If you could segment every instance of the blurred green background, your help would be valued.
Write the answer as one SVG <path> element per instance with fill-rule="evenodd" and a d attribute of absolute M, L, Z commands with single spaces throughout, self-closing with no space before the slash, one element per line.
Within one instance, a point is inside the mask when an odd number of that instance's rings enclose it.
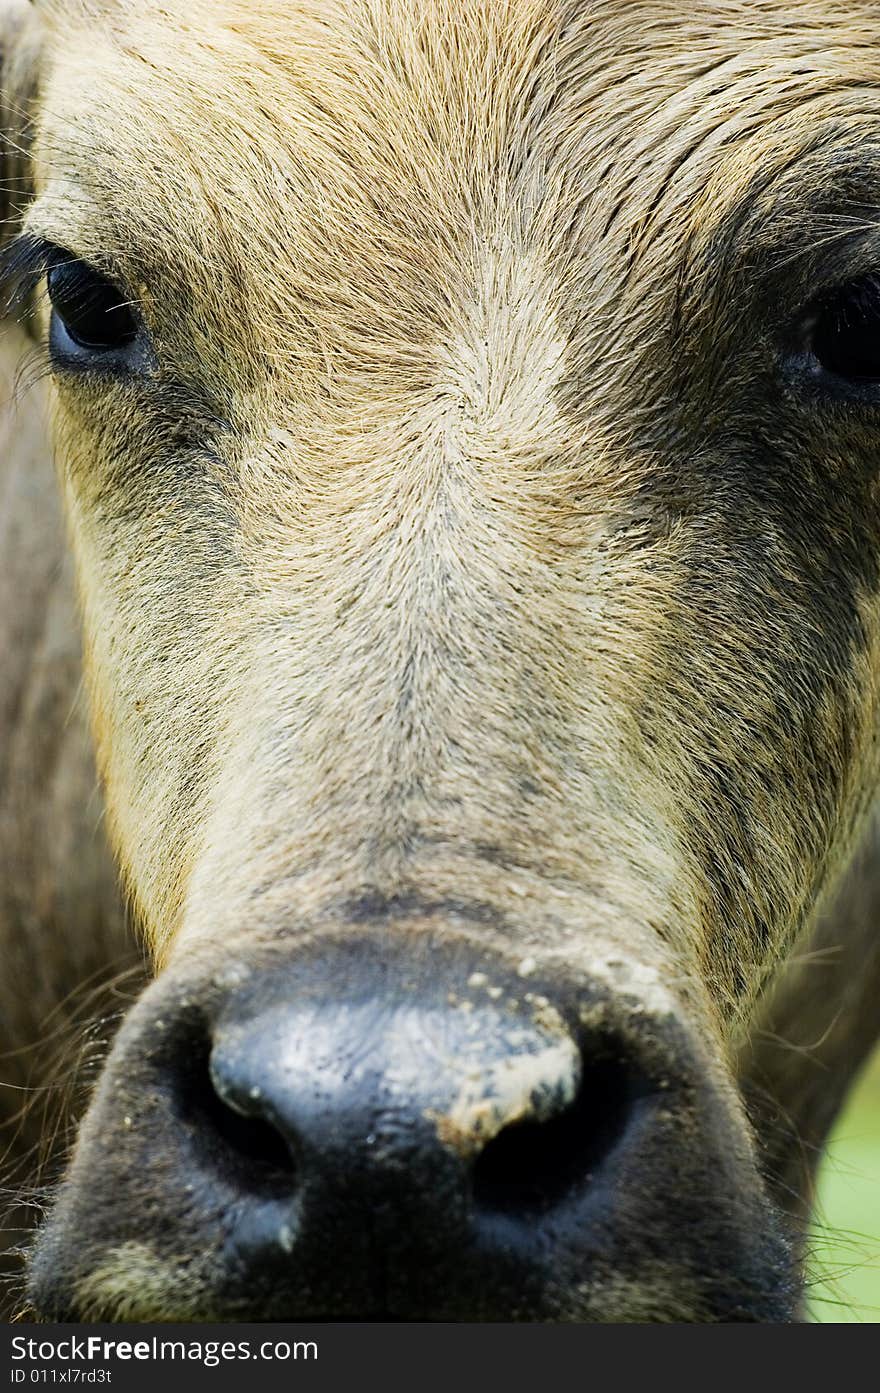
<path fill-rule="evenodd" d="M 880 1052 L 876 1053 L 854 1090 L 832 1136 L 820 1175 L 819 1200 L 811 1246 L 811 1260 L 808 1272 L 810 1284 L 810 1311 L 814 1320 L 825 1322 L 880 1322 Z"/>

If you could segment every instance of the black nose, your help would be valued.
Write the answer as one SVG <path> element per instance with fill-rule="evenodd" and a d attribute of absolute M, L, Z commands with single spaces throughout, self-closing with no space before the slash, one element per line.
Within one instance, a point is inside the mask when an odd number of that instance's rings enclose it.
<path fill-rule="evenodd" d="M 542 995 L 481 971 L 468 973 L 451 992 L 448 976 L 410 981 L 400 965 L 376 978 L 361 965 L 353 987 L 327 968 L 315 977 L 319 990 L 279 973 L 251 976 L 246 991 L 226 999 L 211 1025 L 165 1078 L 190 1139 L 190 1166 L 208 1206 L 224 1208 L 224 1267 L 231 1280 L 264 1290 L 271 1305 L 288 1292 L 286 1313 L 383 1315 L 437 1307 L 437 1285 L 458 1284 L 463 1262 L 473 1273 L 491 1267 L 493 1292 L 506 1291 L 504 1310 L 526 1295 L 539 1266 L 534 1254 L 552 1244 L 602 1176 L 617 1145 L 630 1132 L 653 1086 L 624 1040 L 606 1029 L 580 1038 Z"/>
<path fill-rule="evenodd" d="M 198 1118 L 206 1146 L 228 1172 L 236 1171 L 243 1193 L 289 1200 L 299 1231 L 315 1226 L 328 1235 L 336 1218 L 347 1220 L 352 1206 L 385 1199 L 373 1222 L 397 1230 L 404 1212 L 430 1226 L 478 1224 L 482 1215 L 539 1213 L 563 1200 L 569 1188 L 583 1183 L 623 1130 L 638 1095 L 631 1069 L 607 1052 L 585 1059 L 562 1021 L 545 1007 L 540 1023 L 467 999 L 437 1008 L 416 1001 L 347 1003 L 333 1000 L 308 1008 L 280 1004 L 242 1022 L 225 1021 L 216 1029 L 208 1069 L 191 1083 L 187 1109 Z M 287 1215 L 277 1238 L 283 1248 L 296 1241 Z"/>
<path fill-rule="evenodd" d="M 522 969 L 462 935 L 376 931 L 371 934 L 314 938 L 216 962 L 199 959 L 153 983 L 124 1023 L 99 1082 L 66 1175 L 29 1265 L 29 1296 L 44 1319 L 508 1321 L 659 1318 L 668 1313 L 789 1311 L 791 1288 L 778 1286 L 789 1256 L 758 1189 L 747 1189 L 750 1144 L 703 1048 L 663 985 L 643 969 L 588 978 Z M 744 1274 L 757 1293 L 743 1305 L 730 1272 Z M 691 1292 L 687 1307 L 672 1301 L 670 1281 Z"/>
<path fill-rule="evenodd" d="M 625 991 L 603 981 L 527 976 L 463 939 L 378 934 L 268 951 L 262 961 L 238 959 L 160 977 L 125 1022 L 105 1068 L 51 1215 L 30 1262 L 29 1294 L 46 1319 L 198 1319 L 575 1320 L 668 1310 L 670 1270 L 701 1284 L 700 1309 L 729 1310 L 729 1269 L 757 1273 L 769 1293 L 780 1265 L 780 1241 L 763 1221 L 763 1201 L 736 1188 L 750 1154 L 699 1046 L 659 988 L 640 997 L 638 973 Z"/>

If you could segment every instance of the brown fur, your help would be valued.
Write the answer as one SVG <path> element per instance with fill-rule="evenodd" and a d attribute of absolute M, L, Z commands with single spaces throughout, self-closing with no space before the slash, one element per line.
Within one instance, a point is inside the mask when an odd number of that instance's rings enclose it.
<path fill-rule="evenodd" d="M 180 971 L 208 945 L 254 948 L 282 936 L 290 944 L 368 904 L 409 926 L 485 910 L 481 941 L 524 960 L 602 979 L 622 960 L 646 1001 L 668 1001 L 704 1041 L 742 1138 L 744 1187 L 761 1185 L 734 1078 L 737 1059 L 779 1195 L 803 1186 L 794 1137 L 818 1148 L 876 1027 L 866 972 L 880 973 L 862 909 L 810 922 L 856 851 L 878 777 L 879 522 L 873 424 L 804 404 L 774 376 L 773 337 L 810 295 L 843 231 L 864 219 L 880 169 L 877 19 L 870 4 L 690 5 L 473 0 L 311 0 L 274 5 L 196 0 L 176 19 L 159 6 L 43 4 L 8 93 L 7 116 L 36 195 L 23 225 L 120 277 L 144 305 L 159 365 L 144 385 L 53 382 L 52 423 L 82 609 L 92 726 L 113 847 L 157 970 Z M 76 684 L 72 620 L 49 583 L 61 556 L 48 488 L 32 508 L 19 481 L 45 466 L 21 438 L 9 455 L 15 525 L 33 529 L 12 630 L 0 642 L 14 662 L 0 752 L 37 748 L 43 773 L 3 782 L 12 889 L 0 933 L 49 980 L 25 1007 L 18 987 L 10 1041 L 26 1041 L 76 978 L 59 945 L 97 941 L 83 926 L 92 881 L 100 887 L 100 940 L 118 951 L 101 852 L 82 852 L 99 815 L 80 734 L 55 709 Z M 819 1107 L 809 1056 L 768 1052 L 760 1028 L 804 1044 L 825 1030 L 831 1084 Z M 780 962 L 812 935 L 845 946 L 826 968 L 789 968 L 768 998 Z M 49 622 L 64 644 L 40 687 L 21 697 Z M 62 774 L 45 752 L 48 731 L 74 767 Z"/>

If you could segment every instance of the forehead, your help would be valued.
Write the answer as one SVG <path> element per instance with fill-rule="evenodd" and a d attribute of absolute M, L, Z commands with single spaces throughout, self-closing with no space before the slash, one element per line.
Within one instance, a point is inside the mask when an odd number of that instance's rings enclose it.
<path fill-rule="evenodd" d="M 471 288 L 501 248 L 531 249 L 556 285 L 577 276 L 577 293 L 610 305 L 623 290 L 635 246 L 679 241 L 712 235 L 760 171 L 785 172 L 830 129 L 818 158 L 831 168 L 846 145 L 870 166 L 880 110 L 879 20 L 872 5 L 821 3 L 672 4 L 619 0 L 301 0 L 297 3 L 195 0 L 177 13 L 147 0 L 104 0 L 101 6 L 57 6 L 37 159 L 47 231 L 82 254 L 112 254 L 154 284 L 166 278 L 178 298 L 196 284 L 203 304 L 221 278 L 312 322 L 332 297 L 334 319 L 414 341 L 442 327 L 463 284 Z M 815 168 L 794 193 L 808 200 L 818 181 Z"/>

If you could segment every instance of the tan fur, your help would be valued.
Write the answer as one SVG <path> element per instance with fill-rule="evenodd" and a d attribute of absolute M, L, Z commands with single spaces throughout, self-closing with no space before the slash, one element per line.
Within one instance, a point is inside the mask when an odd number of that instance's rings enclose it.
<path fill-rule="evenodd" d="M 599 3 L 529 0 L 311 0 L 254 6 L 239 0 L 193 0 L 189 5 L 44 3 L 27 229 L 113 271 L 140 299 L 161 361 L 149 390 L 55 380 L 51 413 L 81 602 L 93 730 L 113 847 L 157 969 L 174 971 L 208 946 L 251 945 L 318 932 L 347 901 L 473 903 L 492 907 L 484 944 L 660 995 L 700 1033 L 739 1118 L 732 1072 L 769 981 L 849 856 L 877 780 L 879 591 L 857 593 L 862 645 L 819 693 L 820 657 L 791 692 L 816 699 L 788 720 L 767 657 L 802 665 L 812 642 L 809 602 L 767 592 L 748 609 L 730 576 L 742 562 L 709 483 L 646 497 L 672 466 L 660 419 L 677 412 L 676 460 L 696 470 L 742 367 L 718 377 L 717 345 L 734 338 L 751 265 L 804 256 L 822 233 L 809 193 L 832 183 L 834 148 L 877 139 L 878 22 L 872 5 Z M 791 570 L 781 526 L 750 515 L 754 548 Z M 114 1259 L 101 1289 L 127 1310 Z M 720 807 L 717 772 L 731 768 L 737 785 Z M 848 446 L 832 442 L 821 457 L 844 471 Z M 650 1282 L 634 1308 L 652 1310 Z"/>

